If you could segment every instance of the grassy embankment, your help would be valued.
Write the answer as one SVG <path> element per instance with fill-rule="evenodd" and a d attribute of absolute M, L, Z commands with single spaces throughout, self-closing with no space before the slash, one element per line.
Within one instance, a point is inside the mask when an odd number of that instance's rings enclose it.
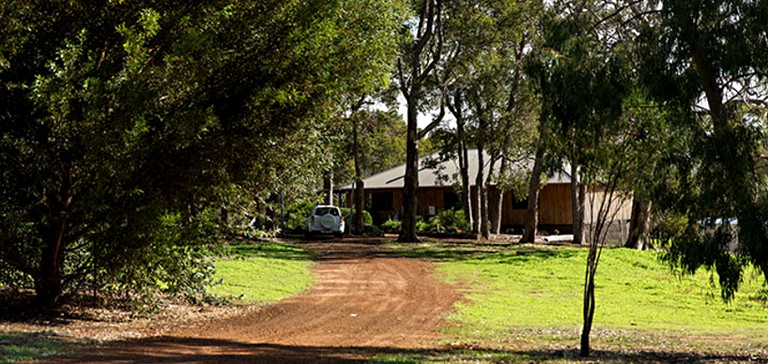
<path fill-rule="evenodd" d="M 392 245 L 405 255 L 433 260 L 438 264 L 437 275 L 465 289 L 465 300 L 457 304 L 455 313 L 449 317 L 450 325 L 443 333 L 445 350 L 406 353 L 376 358 L 375 362 L 576 362 L 582 319 L 582 291 L 587 249 L 539 246 L 482 245 L 463 243 L 425 243 L 417 245 Z M 592 338 L 596 356 L 602 362 L 746 361 L 755 358 L 768 362 L 768 309 L 766 290 L 762 283 L 762 276 L 749 272 L 734 300 L 728 304 L 722 301 L 709 273 L 702 271 L 693 276 L 682 276 L 660 261 L 657 252 L 641 252 L 625 249 L 605 249 L 596 279 L 597 309 Z"/>

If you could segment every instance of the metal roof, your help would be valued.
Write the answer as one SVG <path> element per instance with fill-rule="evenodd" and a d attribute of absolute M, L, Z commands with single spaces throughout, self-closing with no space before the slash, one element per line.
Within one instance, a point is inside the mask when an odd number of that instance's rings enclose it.
<path fill-rule="evenodd" d="M 424 161 L 437 160 L 440 154 L 436 153 L 419 159 L 419 187 L 449 186 L 460 183 L 459 163 L 457 158 L 447 160 L 440 163 L 426 163 Z M 363 179 L 365 189 L 385 189 L 389 188 L 396 189 L 403 188 L 404 182 L 405 166 L 404 164 Z M 564 165 L 562 168 L 548 178 L 546 184 L 571 184 L 571 178 L 568 165 Z M 474 186 L 478 169 L 479 161 L 477 149 L 468 149 L 470 185 Z M 524 161 L 513 165 L 513 170 L 531 169 L 533 162 L 531 157 Z M 490 156 L 484 152 L 484 163 L 485 167 L 484 180 L 487 176 L 487 169 L 490 162 Z M 349 185 L 339 188 L 339 190 L 351 190 L 354 185 Z M 494 173 L 498 172 L 501 163 L 497 162 L 494 166 Z"/>

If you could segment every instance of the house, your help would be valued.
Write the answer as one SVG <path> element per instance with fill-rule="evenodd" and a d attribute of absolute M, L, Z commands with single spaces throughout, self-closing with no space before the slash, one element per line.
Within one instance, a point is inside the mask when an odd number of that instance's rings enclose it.
<path fill-rule="evenodd" d="M 437 153 L 420 159 L 418 203 L 418 214 L 424 216 L 432 216 L 444 210 L 460 207 L 460 181 L 458 160 L 454 159 L 443 161 L 439 163 L 424 163 L 438 158 Z M 570 168 L 567 164 L 549 176 L 540 192 L 539 215 L 539 230 L 544 233 L 572 233 L 571 195 L 571 175 L 567 172 Z M 365 201 L 366 210 L 371 213 L 374 223 L 378 225 L 389 219 L 400 219 L 402 212 L 405 165 L 399 166 L 364 179 Z M 504 232 L 520 233 L 526 224 L 527 199 L 515 197 L 511 191 L 507 191 L 503 198 L 501 227 Z M 478 154 L 476 149 L 469 149 L 469 169 L 471 193 L 476 194 L 475 178 L 478 170 Z M 592 220 L 590 197 L 600 198 L 600 188 L 590 188 L 586 199 L 585 224 L 589 225 Z M 626 200 L 618 207 L 615 219 L 624 223 L 630 219 L 631 203 Z M 338 189 L 347 206 L 352 206 L 353 184 Z M 489 209 L 494 209 L 498 205 L 493 193 L 490 193 Z M 619 226 L 619 234 L 626 233 L 626 226 Z M 484 159 L 487 168 L 490 158 L 486 155 Z M 500 163 L 496 163 L 494 174 L 498 171 Z M 488 211 L 492 216 L 496 211 Z"/>

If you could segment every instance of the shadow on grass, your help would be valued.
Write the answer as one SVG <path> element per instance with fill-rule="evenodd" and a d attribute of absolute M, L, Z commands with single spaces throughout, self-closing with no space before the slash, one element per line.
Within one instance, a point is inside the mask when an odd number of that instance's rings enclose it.
<path fill-rule="evenodd" d="M 420 350 L 379 347 L 346 347 L 283 345 L 267 343 L 256 344 L 244 343 L 229 340 L 165 337 L 122 342 L 97 350 L 82 351 L 76 354 L 48 359 L 51 363 L 234 363 L 424 363 L 482 362 L 497 363 L 596 362 L 613 363 L 636 362 L 673 363 L 768 362 L 768 358 L 743 355 L 725 355 L 646 351 L 629 352 L 595 351 L 592 357 L 584 359 L 579 357 L 577 350 L 531 350 L 513 351 L 460 348 L 444 348 Z"/>
<path fill-rule="evenodd" d="M 612 363 L 768 363 L 768 358 L 749 355 L 708 354 L 655 351 L 640 351 L 628 352 L 606 351 L 594 351 L 590 357 L 583 358 L 579 356 L 579 351 L 575 349 L 569 350 L 530 350 L 510 351 L 482 349 L 447 350 L 405 351 L 400 353 L 379 355 L 370 362 L 375 363 L 444 363 L 467 362 L 500 363 Z"/>
<path fill-rule="evenodd" d="M 26 362 L 43 358 L 66 354 L 75 349 L 84 347 L 84 344 L 76 343 L 53 333 L 45 332 L 4 332 L 0 334 L 0 363 L 9 363 Z"/>
<path fill-rule="evenodd" d="M 349 237 L 342 239 L 327 237 L 314 237 L 310 239 L 286 238 L 281 240 L 285 243 L 257 242 L 232 244 L 229 249 L 230 256 L 235 258 L 262 257 L 291 260 L 339 261 L 348 260 L 382 258 L 413 258 L 441 262 L 493 259 L 498 262 L 511 264 L 537 260 L 569 258 L 577 254 L 577 250 L 558 246 L 532 245 L 520 245 L 507 242 L 491 242 L 472 240 L 429 240 L 425 237 L 421 243 L 399 243 L 390 238 L 365 238 Z"/>
<path fill-rule="evenodd" d="M 229 246 L 228 251 L 230 257 L 241 258 L 261 257 L 285 260 L 311 260 L 311 254 L 300 248 L 291 245 L 268 242 L 252 242 L 250 243 L 237 243 Z"/>
<path fill-rule="evenodd" d="M 563 259 L 571 257 L 579 253 L 575 250 L 558 247 L 492 243 L 468 241 L 460 241 L 458 242 L 432 242 L 413 244 L 390 244 L 391 248 L 403 256 L 442 262 L 448 262 L 472 260 L 482 261 L 487 260 L 492 260 L 502 263 L 510 264 L 523 263 L 536 260 Z"/>

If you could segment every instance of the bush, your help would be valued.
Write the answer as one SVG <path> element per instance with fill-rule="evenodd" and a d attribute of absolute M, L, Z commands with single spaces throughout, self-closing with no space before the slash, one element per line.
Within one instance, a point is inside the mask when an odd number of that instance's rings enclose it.
<path fill-rule="evenodd" d="M 416 227 L 417 232 L 419 233 L 423 233 L 436 232 L 437 230 L 435 225 L 428 222 L 425 222 L 422 216 L 417 216 Z"/>
<path fill-rule="evenodd" d="M 401 229 L 402 223 L 401 221 L 389 219 L 381 225 L 381 230 L 387 233 L 395 233 L 400 231 Z"/>
<path fill-rule="evenodd" d="M 312 199 L 303 199 L 292 204 L 285 210 L 285 231 L 290 231 L 305 230 L 306 215 L 312 212 L 311 211 L 313 207 L 319 203 L 319 201 Z"/>
<path fill-rule="evenodd" d="M 354 218 L 355 210 L 350 208 L 345 207 L 341 207 L 340 209 L 343 217 L 347 224 L 347 225 L 351 225 L 353 218 Z M 367 210 L 363 210 L 363 215 L 364 225 L 373 225 L 373 220 L 371 214 Z"/>
<path fill-rule="evenodd" d="M 451 233 L 467 231 L 469 230 L 469 225 L 465 218 L 463 210 L 454 210 L 452 209 L 443 211 L 429 220 L 430 229 L 432 229 L 437 232 L 444 232 Z"/>

